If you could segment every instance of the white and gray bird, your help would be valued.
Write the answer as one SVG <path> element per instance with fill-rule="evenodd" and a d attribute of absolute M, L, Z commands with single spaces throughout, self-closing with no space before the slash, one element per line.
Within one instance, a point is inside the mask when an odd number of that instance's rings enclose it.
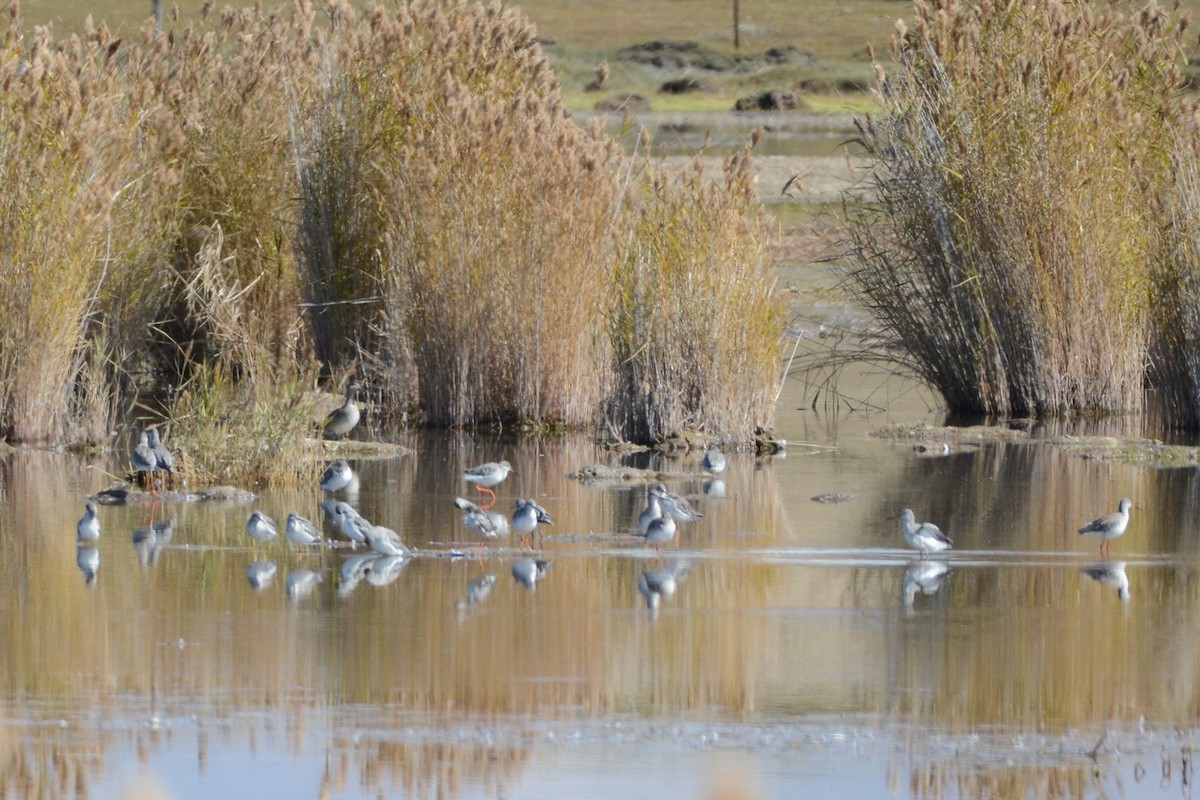
<path fill-rule="evenodd" d="M 373 524 L 346 503 L 339 502 L 336 507 L 342 532 L 355 543 L 366 542 L 378 553 L 385 556 L 398 556 L 407 557 L 413 554 L 394 530 L 378 525 Z"/>
<path fill-rule="evenodd" d="M 99 539 L 101 531 L 96 505 L 90 501 L 85 504 L 85 512 L 81 518 L 77 521 L 77 540 L 80 542 L 93 542 Z"/>
<path fill-rule="evenodd" d="M 658 499 L 664 515 L 673 517 L 676 522 L 692 522 L 700 520 L 703 515 L 692 507 L 687 499 L 667 491 L 665 485 L 660 483 L 652 489 Z"/>
<path fill-rule="evenodd" d="M 493 516 L 468 499 L 457 496 L 454 501 L 455 506 L 464 512 L 463 522 L 470 531 L 486 539 L 496 538 L 502 531 L 499 529 Z"/>
<path fill-rule="evenodd" d="M 146 430 L 147 438 L 147 443 L 155 455 L 156 463 L 155 472 L 161 470 L 167 472 L 167 477 L 164 481 L 164 487 L 173 485 L 173 470 L 174 464 L 173 455 L 161 440 L 157 426 L 152 426 Z"/>
<path fill-rule="evenodd" d="M 131 454 L 131 464 L 133 469 L 137 474 L 139 487 L 149 484 L 152 493 L 156 492 L 154 481 L 154 474 L 158 464 L 156 456 L 148 441 L 148 435 L 144 430 L 140 435 L 138 443 Z"/>
<path fill-rule="evenodd" d="M 656 519 L 660 518 L 663 514 L 662 507 L 657 494 L 653 488 L 650 488 L 647 493 L 647 505 L 640 514 L 638 520 L 637 529 L 638 535 L 644 537 L 651 522 Z"/>
<path fill-rule="evenodd" d="M 542 506 L 532 499 L 517 499 L 515 503 L 511 526 L 513 531 L 520 535 L 523 547 L 525 538 L 535 533 L 539 524 L 553 525 L 554 521 L 550 514 Z"/>
<path fill-rule="evenodd" d="M 940 552 L 951 548 L 952 542 L 937 526 L 930 522 L 915 523 L 915 515 L 911 509 L 906 508 L 901 511 L 900 516 L 904 537 L 909 546 L 921 551 L 923 558 L 925 554 Z"/>
<path fill-rule="evenodd" d="M 339 500 L 334 506 L 335 521 L 343 535 L 355 546 L 368 543 L 367 532 L 370 527 L 370 523 L 348 504 Z"/>
<path fill-rule="evenodd" d="M 343 439 L 359 422 L 361 413 L 356 401 L 356 397 L 360 388 L 359 384 L 351 382 L 346 388 L 345 400 L 342 405 L 332 410 L 325 419 L 324 430 L 326 435 Z"/>
<path fill-rule="evenodd" d="M 397 532 L 389 528 L 371 524 L 365 531 L 368 543 L 377 552 L 385 556 L 409 557 L 414 553 L 405 545 Z"/>
<path fill-rule="evenodd" d="M 246 532 L 254 541 L 262 543 L 270 541 L 276 538 L 278 533 L 275 520 L 259 511 L 255 510 L 250 516 L 246 524 Z"/>
<path fill-rule="evenodd" d="M 320 544 L 324 541 L 321 532 L 313 522 L 295 512 L 291 512 L 288 516 L 285 527 L 285 533 L 289 541 L 298 545 L 311 545 Z"/>
<path fill-rule="evenodd" d="M 677 533 L 677 524 L 675 519 L 671 514 L 665 513 L 661 516 L 650 521 L 644 536 L 647 546 L 653 547 L 657 561 L 661 558 L 659 550 L 661 545 L 675 540 Z"/>
<path fill-rule="evenodd" d="M 1124 498 L 1119 501 L 1118 511 L 1095 519 L 1079 529 L 1078 534 L 1083 535 L 1095 536 L 1101 539 L 1100 551 L 1101 555 L 1107 555 L 1111 548 L 1111 540 L 1124 534 L 1129 522 L 1129 511 L 1133 506 L 1132 500 Z"/>
<path fill-rule="evenodd" d="M 464 480 L 475 485 L 478 491 L 490 495 L 491 499 L 487 505 L 482 506 L 485 510 L 493 505 L 496 499 L 496 495 L 493 488 L 503 482 L 510 473 L 516 473 L 507 459 L 499 462 L 490 462 L 466 469 L 463 474 Z"/>

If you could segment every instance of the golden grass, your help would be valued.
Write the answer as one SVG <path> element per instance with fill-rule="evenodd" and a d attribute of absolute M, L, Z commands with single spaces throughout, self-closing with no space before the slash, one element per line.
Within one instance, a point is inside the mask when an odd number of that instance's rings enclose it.
<path fill-rule="evenodd" d="M 615 274 L 616 286 L 607 315 L 617 381 L 608 409 L 610 423 L 623 437 L 639 441 L 657 441 L 682 430 L 705 430 L 716 438 L 738 443 L 753 439 L 755 429 L 773 426 L 778 350 L 784 328 L 784 305 L 767 274 L 764 259 L 766 237 L 753 197 L 748 150 L 726 159 L 723 180 L 715 181 L 705 175 L 698 163 L 681 176 L 669 176 L 645 163 L 632 191 L 641 195 L 630 201 L 631 241 Z"/>
<path fill-rule="evenodd" d="M 877 163 L 871 183 L 881 202 L 852 212 L 853 262 L 850 278 L 915 368 L 958 411 L 1004 415 L 1131 411 L 1141 408 L 1147 363 L 1148 277 L 1156 196 L 1167 184 L 1168 125 L 1179 113 L 1173 92 L 1179 85 L 1179 20 L 1156 10 L 1134 17 L 1048 0 L 1036 3 L 918 4 L 914 30 L 898 32 L 894 73 L 880 82 L 884 111 L 861 125 L 862 139 Z"/>
<path fill-rule="evenodd" d="M 10 178 L 0 211 L 7 238 L 5 316 L 0 333 L 0 424 L 9 438 L 46 441 L 85 424 L 99 434 L 131 392 L 190 384 L 190 405 L 177 399 L 174 411 L 197 421 L 187 462 L 208 479 L 235 479 L 221 436 L 202 433 L 205 426 L 230 424 L 209 406 L 234 406 L 247 429 L 234 437 L 270 441 L 295 425 L 297 390 L 318 368 L 328 379 L 355 371 L 395 411 L 417 408 L 433 424 L 595 425 L 613 420 L 611 388 L 628 361 L 613 358 L 607 316 L 617 265 L 650 254 L 676 263 L 674 322 L 656 327 L 663 354 L 699 360 L 704 368 L 671 367 L 695 379 L 670 421 L 748 441 L 756 426 L 768 423 L 778 325 L 762 263 L 762 234 L 750 220 L 745 160 L 731 162 L 732 178 L 722 183 L 687 175 L 682 192 L 663 191 L 675 178 L 655 173 L 658 190 L 629 194 L 616 142 L 573 122 L 529 19 L 499 5 L 444 6 L 419 0 L 360 16 L 350 4 L 296 5 L 287 14 L 255 7 L 175 21 L 169 37 L 145 25 L 135 41 L 118 40 L 102 26 L 59 41 L 44 28 L 31 35 L 14 15 L 5 34 L 6 128 L 0 141 Z M 713 308 L 741 292 L 756 299 L 716 337 L 699 338 L 684 303 Z M 664 286 L 620 284 L 641 306 L 660 300 Z M 254 465 L 246 480 L 275 480 L 270 470 Z M 738 375 L 733 395 L 716 385 L 728 375 Z M 214 447 L 211 464 L 197 450 Z M 667 202 L 666 215 L 648 205 Z"/>

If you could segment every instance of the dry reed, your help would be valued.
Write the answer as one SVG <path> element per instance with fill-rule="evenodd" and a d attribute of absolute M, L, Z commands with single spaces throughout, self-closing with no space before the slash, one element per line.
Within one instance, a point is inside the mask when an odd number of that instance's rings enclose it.
<path fill-rule="evenodd" d="M 45 28 L 27 35 L 14 10 L 3 38 L 0 227 L 5 245 L 0 320 L 0 433 L 9 439 L 100 438 L 124 404 L 141 394 L 190 384 L 190 398 L 167 398 L 163 407 L 196 416 L 200 394 L 240 408 L 258 403 L 288 417 L 294 386 L 310 382 L 316 354 L 326 378 L 356 368 L 396 408 L 417 406 L 434 425 L 510 422 L 591 426 L 609 414 L 628 435 L 643 438 L 676 426 L 702 428 L 744 440 L 755 425 L 769 424 L 778 318 L 763 271 L 761 231 L 750 223 L 746 164 L 734 159 L 725 183 L 684 177 L 681 191 L 659 189 L 624 198 L 615 143 L 572 121 L 530 22 L 504 6 L 453 6 L 416 0 L 359 15 L 347 4 L 295 3 L 287 13 L 251 8 L 168 22 L 169 34 L 148 24 L 134 41 L 118 41 L 101 26 L 59 42 Z M 671 369 L 690 380 L 650 391 L 682 394 L 654 427 L 624 424 L 614 383 L 632 387 L 629 360 L 612 356 L 609 295 L 618 292 L 640 306 L 661 302 L 665 285 L 617 280 L 615 266 L 660 257 L 673 262 L 643 266 L 677 275 L 672 326 L 656 325 L 657 357 L 692 359 Z M 728 313 L 713 330 L 714 307 L 745 300 L 755 313 Z"/>
<path fill-rule="evenodd" d="M 861 140 L 877 164 L 870 182 L 879 202 L 851 208 L 851 283 L 861 293 L 901 352 L 955 411 L 1002 415 L 1131 411 L 1142 407 L 1147 356 L 1149 254 L 1154 247 L 1154 192 L 1164 187 L 1174 87 L 1179 86 L 1178 39 L 1183 23 L 1155 7 L 1134 15 L 1053 0 L 970 3 L 916 2 L 914 30 L 899 30 L 894 44 L 895 76 L 880 76 L 881 115 L 860 121 Z"/>
<path fill-rule="evenodd" d="M 625 213 L 629 242 L 623 249 L 607 314 L 617 380 L 607 403 L 607 420 L 620 437 L 636 441 L 658 441 L 673 433 L 694 429 L 739 444 L 753 440 L 756 430 L 773 426 L 776 383 L 785 310 L 765 265 L 766 236 L 758 216 L 747 151 L 727 158 L 722 180 L 712 180 L 697 163 L 682 175 L 668 175 L 645 163 Z"/>

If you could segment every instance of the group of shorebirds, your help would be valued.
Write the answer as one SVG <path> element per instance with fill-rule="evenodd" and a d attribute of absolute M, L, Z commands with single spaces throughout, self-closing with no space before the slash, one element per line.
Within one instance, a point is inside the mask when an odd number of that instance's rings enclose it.
<path fill-rule="evenodd" d="M 465 527 L 480 537 L 478 557 L 481 564 L 485 543 L 511 531 L 519 537 L 522 550 L 541 525 L 554 525 L 551 514 L 533 498 L 516 498 L 511 518 L 493 509 L 497 498 L 494 489 L 516 472 L 506 459 L 465 469 L 461 477 L 489 499 L 480 505 L 460 496 L 453 501 L 462 512 Z M 670 493 L 662 482 L 647 489 L 645 506 L 637 519 L 636 533 L 655 553 L 655 568 L 642 572 L 637 585 L 651 609 L 674 591 L 678 569 L 661 568 L 660 546 L 678 539 L 678 524 L 697 521 L 703 516 L 682 496 Z M 395 530 L 371 523 L 347 501 L 328 499 L 321 504 L 327 517 L 352 547 L 364 544 L 382 557 L 404 560 L 414 554 Z M 174 460 L 155 426 L 144 429 L 130 459 L 140 484 L 156 494 L 160 479 L 165 487 L 173 478 Z M 933 522 L 916 523 L 914 511 L 905 507 L 899 514 L 905 543 L 921 552 L 921 557 L 951 549 L 952 542 Z M 1079 529 L 1079 534 L 1101 538 L 1101 557 L 1108 555 L 1112 540 L 1126 532 L 1132 501 L 1121 498 L 1117 512 L 1097 518 Z M 330 412 L 323 425 L 326 436 L 344 438 L 359 422 L 361 414 L 355 399 L 361 387 L 353 382 L 347 385 L 344 402 Z M 284 531 L 289 542 L 302 546 L 333 544 L 312 521 L 293 511 L 287 518 Z M 917 591 L 932 592 L 947 570 L 939 563 L 910 568 L 904 587 L 906 606 Z M 359 481 L 346 459 L 338 458 L 324 471 L 319 484 L 325 492 L 354 491 Z M 269 542 L 279 535 L 275 520 L 256 509 L 245 522 L 248 536 L 257 543 Z M 82 548 L 100 537 L 100 522 L 95 503 L 89 501 L 77 525 L 77 539 Z M 514 562 L 513 575 L 530 589 L 549 567 L 547 561 L 524 558 Z M 700 468 L 714 476 L 725 470 L 726 458 L 718 448 L 705 452 Z M 492 584 L 482 581 L 473 591 L 485 592 Z"/>
<path fill-rule="evenodd" d="M 917 523 L 913 511 L 905 507 L 900 514 L 903 533 L 907 544 L 921 552 L 921 561 L 910 565 L 904 576 L 902 595 L 904 606 L 910 610 L 918 593 L 935 594 L 950 569 L 944 562 L 924 560 L 926 555 L 939 553 L 952 548 L 952 541 L 934 524 L 929 522 Z M 1124 534 L 1129 522 L 1129 512 L 1134 504 L 1127 497 L 1119 501 L 1117 511 L 1097 518 L 1078 529 L 1078 535 L 1097 537 L 1101 540 L 1100 554 L 1103 559 L 1110 554 L 1112 540 Z M 1100 584 L 1115 589 L 1122 603 L 1130 601 L 1130 586 L 1123 562 L 1103 562 L 1084 567 L 1083 573 Z"/>
<path fill-rule="evenodd" d="M 952 548 L 952 542 L 935 524 L 928 522 L 916 523 L 914 512 L 906 507 L 900 512 L 900 516 L 904 537 L 909 546 L 921 551 L 922 555 L 941 552 Z M 1111 552 L 1111 540 L 1124 534 L 1129 522 L 1129 512 L 1133 505 L 1131 500 L 1124 498 L 1119 501 L 1117 512 L 1098 517 L 1080 528 L 1077 534 L 1101 538 L 1100 553 L 1103 558 Z"/>

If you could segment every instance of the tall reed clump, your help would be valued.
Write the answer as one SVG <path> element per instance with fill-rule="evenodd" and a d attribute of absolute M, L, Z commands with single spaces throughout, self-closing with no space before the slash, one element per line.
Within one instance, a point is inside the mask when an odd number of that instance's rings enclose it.
<path fill-rule="evenodd" d="M 159 298 L 163 353 L 160 359 L 184 375 L 190 362 L 221 360 L 245 381 L 285 382 L 308 370 L 294 248 L 297 190 L 288 130 L 287 93 L 309 91 L 321 52 L 319 31 L 314 29 L 315 13 L 308 4 L 297 4 L 290 16 L 254 8 L 225 10 L 214 26 L 188 25 L 170 37 L 164 60 L 172 68 L 162 102 L 180 138 L 176 157 L 181 165 L 179 196 L 174 220 L 173 280 Z M 246 336 L 237 338 L 238 350 L 225 348 L 232 340 L 206 323 L 223 318 L 223 311 L 207 315 L 196 303 L 202 296 L 227 305 L 235 300 L 227 296 L 194 292 L 195 284 L 215 277 L 240 289 L 236 302 L 244 308 L 238 321 Z M 210 233 L 219 227 L 221 259 L 209 259 Z"/>
<path fill-rule="evenodd" d="M 893 47 L 896 74 L 880 78 L 880 115 L 858 122 L 862 141 L 875 165 L 868 185 L 876 201 L 850 206 L 850 284 L 857 289 L 901 352 L 955 411 L 1002 415 L 1129 411 L 1141 408 L 1147 362 L 1148 254 L 1153 244 L 1153 191 L 1165 184 L 1172 91 L 1177 85 L 1178 21 L 1153 7 L 1135 16 L 1060 0 L 990 0 L 977 4 L 917 1 L 913 32 L 900 30 Z"/>
<path fill-rule="evenodd" d="M 412 3 L 392 17 L 377 16 L 371 33 L 388 60 L 370 65 L 374 94 L 360 98 L 389 135 L 386 205 L 390 212 L 383 267 L 389 347 L 410 348 L 417 375 L 419 404 L 434 425 L 463 425 L 499 421 L 578 426 L 593 423 L 606 387 L 605 346 L 598 320 L 611 269 L 609 229 L 617 194 L 612 143 L 577 125 L 563 106 L 556 79 L 525 17 L 500 5 L 445 8 L 433 3 Z"/>
<path fill-rule="evenodd" d="M 118 44 L 103 29 L 57 41 L 46 28 L 27 35 L 13 6 L 0 46 L 0 423 L 0 436 L 15 442 L 42 442 L 67 438 L 94 442 L 104 434 L 111 395 L 92 336 L 104 282 L 111 267 L 106 260 L 114 200 L 130 173 L 129 124 L 115 111 L 119 107 L 118 68 L 113 56 Z M 91 422 L 86 431 L 78 427 L 84 421 Z"/>
<path fill-rule="evenodd" d="M 1160 208 L 1159 241 L 1152 274 L 1152 299 L 1153 315 L 1151 379 L 1164 420 L 1174 427 L 1200 429 L 1200 120 L 1194 110 L 1190 117 L 1182 119 L 1176 132 L 1170 190 Z"/>
<path fill-rule="evenodd" d="M 780 345 L 785 324 L 784 305 L 765 266 L 766 235 L 753 191 L 749 149 L 726 159 L 723 180 L 714 180 L 697 164 L 681 174 L 670 175 L 645 163 L 626 207 L 622 233 L 629 233 L 615 275 L 607 315 L 616 380 L 606 405 L 608 423 L 621 437 L 635 441 L 658 441 L 675 432 L 699 429 L 733 442 L 750 442 L 758 429 L 773 427 Z"/>

